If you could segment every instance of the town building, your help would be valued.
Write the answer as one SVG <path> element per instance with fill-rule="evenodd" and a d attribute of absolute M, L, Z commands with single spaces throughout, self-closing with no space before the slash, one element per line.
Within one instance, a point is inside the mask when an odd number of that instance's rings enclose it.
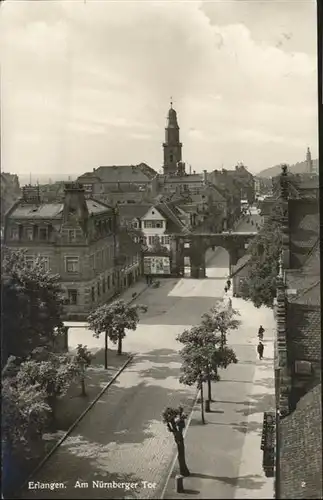
<path fill-rule="evenodd" d="M 176 204 L 166 202 L 160 197 L 155 203 L 145 204 L 124 204 L 118 206 L 120 224 L 127 232 L 137 244 L 141 243 L 143 270 L 144 274 L 149 275 L 162 275 L 166 276 L 170 275 L 170 248 L 172 235 L 176 234 L 185 233 L 190 230 L 190 217 L 185 211 L 180 209 Z"/>
<path fill-rule="evenodd" d="M 88 172 L 78 177 L 77 182 L 83 185 L 86 195 L 95 197 L 113 194 L 119 194 L 119 201 L 131 199 L 135 201 L 140 197 L 140 193 L 144 193 L 150 185 L 152 180 L 158 173 L 145 163 L 141 163 L 137 165 L 122 165 L 102 166 L 94 168 L 92 172 Z M 130 195 L 130 193 L 137 193 L 137 199 Z"/>
<path fill-rule="evenodd" d="M 256 186 L 254 177 L 241 162 L 240 164 L 236 165 L 234 170 L 227 170 L 227 175 L 233 177 L 237 184 L 240 191 L 240 199 L 247 201 L 249 205 L 253 205 L 255 200 Z"/>
<path fill-rule="evenodd" d="M 186 213 L 173 204 L 161 201 L 154 204 L 136 204 L 120 205 L 118 208 L 120 220 L 120 225 L 127 228 L 129 233 L 133 235 L 135 241 L 140 239 L 144 246 L 146 251 L 151 251 L 156 248 L 160 249 L 161 247 L 168 251 L 170 250 L 170 239 L 173 233 L 178 234 L 188 229 L 187 223 L 189 220 Z"/>
<path fill-rule="evenodd" d="M 286 166 L 284 166 L 280 179 L 279 201 L 281 208 L 282 238 L 283 244 L 279 275 L 277 279 L 277 295 L 275 307 L 275 313 L 277 324 L 277 332 L 275 343 L 276 440 L 274 460 L 276 464 L 276 498 L 320 498 L 322 494 L 322 440 L 317 438 L 321 435 L 321 313 L 320 288 L 319 208 L 318 200 L 299 191 L 296 198 Z M 314 421 L 317 428 L 313 429 Z"/>
<path fill-rule="evenodd" d="M 118 228 L 117 218 L 114 208 L 90 198 L 85 198 L 84 188 L 78 183 L 70 183 L 65 185 L 64 199 L 53 202 L 43 202 L 40 196 L 39 187 L 27 186 L 23 188 L 23 194 L 21 199 L 15 203 L 6 215 L 4 241 L 5 245 L 12 248 L 26 248 L 26 263 L 31 266 L 37 257 L 41 257 L 45 269 L 60 275 L 62 287 L 66 295 L 65 319 L 72 319 L 85 318 L 90 311 L 110 298 L 120 289 L 122 276 L 121 272 L 122 266 L 116 263 L 119 251 Z"/>
<path fill-rule="evenodd" d="M 21 192 L 18 175 L 2 172 L 1 172 L 1 180 L 0 178 L 1 184 L 1 225 L 4 222 L 5 214 L 10 208 L 13 204 L 21 196 Z"/>

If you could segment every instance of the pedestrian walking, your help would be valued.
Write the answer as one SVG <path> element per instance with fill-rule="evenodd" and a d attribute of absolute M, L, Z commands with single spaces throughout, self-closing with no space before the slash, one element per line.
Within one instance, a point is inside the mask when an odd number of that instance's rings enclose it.
<path fill-rule="evenodd" d="M 265 331 L 265 330 L 261 324 L 258 331 L 258 337 L 261 342 L 263 339 L 263 335 Z"/>
<path fill-rule="evenodd" d="M 259 359 L 262 360 L 263 358 L 264 346 L 261 341 L 260 341 L 257 347 L 257 351 L 259 356 Z"/>
<path fill-rule="evenodd" d="M 228 289 L 226 285 L 224 288 L 224 292 L 227 293 L 228 291 Z"/>
<path fill-rule="evenodd" d="M 226 282 L 228 290 L 230 290 L 231 284 L 231 280 L 228 278 L 227 282 Z"/>

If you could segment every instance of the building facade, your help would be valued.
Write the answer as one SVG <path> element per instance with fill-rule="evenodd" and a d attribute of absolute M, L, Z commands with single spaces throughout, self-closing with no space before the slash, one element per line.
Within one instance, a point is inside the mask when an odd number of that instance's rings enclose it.
<path fill-rule="evenodd" d="M 65 319 L 84 318 L 90 311 L 110 298 L 117 292 L 120 280 L 120 270 L 116 262 L 119 250 L 117 217 L 113 208 L 90 198 L 85 198 L 84 189 L 78 183 L 65 184 L 64 200 L 48 203 L 43 203 L 39 194 L 39 189 L 31 186 L 23 188 L 23 197 L 15 203 L 6 216 L 4 240 L 5 245 L 12 248 L 26 248 L 26 263 L 31 266 L 36 258 L 41 257 L 45 269 L 60 275 L 62 288 L 65 292 L 66 303 L 65 308 Z"/>
<path fill-rule="evenodd" d="M 285 165 L 279 180 L 279 201 L 281 208 L 282 252 L 279 274 L 277 278 L 277 295 L 275 309 L 277 328 L 275 343 L 275 380 L 276 410 L 275 469 L 276 498 L 322 498 L 322 441 L 317 438 L 322 433 L 321 397 L 321 322 L 320 279 L 319 220 L 319 208 L 317 200 L 311 196 L 307 197 L 298 192 L 299 197 L 292 197 L 291 178 Z"/>
<path fill-rule="evenodd" d="M 136 193 L 135 197 L 145 192 L 150 185 L 152 180 L 158 173 L 145 163 L 141 163 L 137 165 L 122 165 L 102 166 L 94 168 L 92 172 L 88 172 L 80 176 L 77 180 L 84 188 L 86 195 L 94 197 L 106 195 L 108 200 L 110 193 L 115 195 L 119 194 L 119 201 L 131 199 L 130 193 Z"/>

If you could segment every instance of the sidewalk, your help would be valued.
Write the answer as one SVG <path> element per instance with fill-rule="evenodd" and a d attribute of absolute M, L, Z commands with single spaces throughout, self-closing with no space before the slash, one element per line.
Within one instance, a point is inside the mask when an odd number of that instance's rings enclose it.
<path fill-rule="evenodd" d="M 262 454 L 260 447 L 263 418 L 263 412 L 272 409 L 274 404 L 274 391 L 273 340 L 275 325 L 272 311 L 265 308 L 257 309 L 250 303 L 237 298 L 232 298 L 232 307 L 240 311 L 241 327 L 228 335 L 228 344 L 233 347 L 239 360 L 238 365 L 231 365 L 225 370 L 221 370 L 221 381 L 212 385 L 213 397 L 215 401 L 211 404 L 212 413 L 205 413 L 206 424 L 202 425 L 199 400 L 195 406 L 185 440 L 187 465 L 191 473 L 190 477 L 184 479 L 184 494 L 175 493 L 175 477 L 178 472 L 177 461 L 167 484 L 164 498 L 201 498 L 205 499 L 262 498 L 273 499 L 274 489 L 274 482 L 272 478 L 266 478 L 262 470 Z M 265 346 L 264 359 L 261 361 L 257 359 L 256 347 L 258 342 L 257 331 L 259 324 L 263 324 L 265 329 L 264 342 Z"/>
<path fill-rule="evenodd" d="M 142 294 L 148 287 L 148 286 L 144 279 L 138 281 L 131 286 L 126 290 L 123 293 L 122 291 L 120 295 L 118 298 L 123 300 L 126 302 L 131 302 L 136 300 L 138 296 Z M 137 294 L 134 298 L 133 294 L 135 293 Z"/>

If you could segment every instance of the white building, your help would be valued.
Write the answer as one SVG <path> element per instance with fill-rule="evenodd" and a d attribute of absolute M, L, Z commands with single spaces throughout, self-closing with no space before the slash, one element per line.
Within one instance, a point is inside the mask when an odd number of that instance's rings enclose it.
<path fill-rule="evenodd" d="M 133 229 L 134 238 L 142 238 L 148 250 L 152 250 L 160 246 L 170 250 L 170 238 L 172 234 L 184 232 L 187 228 L 188 218 L 187 213 L 172 204 L 166 203 L 160 203 L 156 204 L 124 204 L 119 206 L 119 215 L 121 225 Z M 136 235 L 136 230 L 139 233 Z"/>

